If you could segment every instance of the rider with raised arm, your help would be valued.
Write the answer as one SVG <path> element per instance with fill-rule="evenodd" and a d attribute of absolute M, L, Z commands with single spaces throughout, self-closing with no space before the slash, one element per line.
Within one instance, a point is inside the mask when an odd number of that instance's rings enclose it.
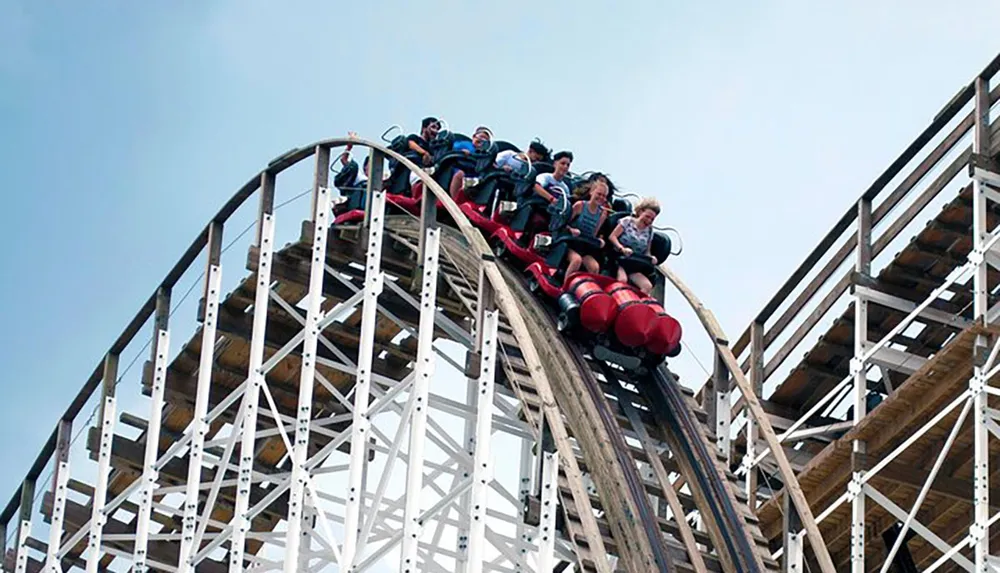
<path fill-rule="evenodd" d="M 591 179 L 581 185 L 578 192 L 587 199 L 578 201 L 573 205 L 568 230 L 571 234 L 578 237 L 597 238 L 601 249 L 605 246 L 604 240 L 597 236 L 607 217 L 606 205 L 609 188 L 607 177 L 596 173 Z M 567 253 L 568 264 L 565 272 L 564 287 L 568 285 L 569 277 L 583 265 L 589 273 L 596 274 L 600 272 L 600 265 L 592 254 L 582 255 L 570 247 Z"/>
<path fill-rule="evenodd" d="M 616 227 L 609 236 L 609 240 L 613 248 L 623 256 L 627 257 L 637 254 L 652 258 L 652 264 L 656 265 L 658 261 L 649 253 L 652 244 L 653 230 L 652 225 L 656 217 L 660 212 L 660 206 L 656 199 L 648 197 L 639 201 L 634 210 L 634 216 L 621 219 Z M 644 274 L 637 272 L 628 273 L 620 264 L 617 271 L 617 279 L 621 282 L 630 282 L 647 295 L 652 291 L 652 283 Z"/>
<path fill-rule="evenodd" d="M 364 161 L 362 169 L 357 169 L 357 163 L 353 160 L 352 155 L 353 143 L 348 143 L 345 147 L 345 151 L 340 155 L 339 160 L 343 169 L 355 169 L 357 173 L 354 178 L 347 186 L 347 188 L 357 188 L 365 185 L 369 177 L 369 161 Z M 357 132 L 348 132 L 348 137 L 353 138 L 357 138 Z"/>

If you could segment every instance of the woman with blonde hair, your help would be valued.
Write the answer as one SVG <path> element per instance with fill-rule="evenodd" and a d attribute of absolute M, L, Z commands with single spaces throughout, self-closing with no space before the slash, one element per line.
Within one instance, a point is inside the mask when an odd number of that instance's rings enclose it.
<path fill-rule="evenodd" d="M 568 232 L 574 236 L 598 240 L 600 247 L 604 248 L 604 240 L 597 236 L 607 217 L 606 205 L 609 188 L 608 179 L 600 174 L 595 174 L 586 182 L 579 187 L 585 188 L 585 197 L 575 202 L 572 207 Z M 600 273 L 600 265 L 594 255 L 587 253 L 580 253 L 570 247 L 567 252 L 568 265 L 565 271 L 564 287 L 568 285 L 569 277 L 583 265 L 587 272 L 595 274 Z"/>
<path fill-rule="evenodd" d="M 656 217 L 660 212 L 660 206 L 657 200 L 649 196 L 639 201 L 634 210 L 634 216 L 622 218 L 609 236 L 609 241 L 614 249 L 624 257 L 639 255 L 649 257 L 655 266 L 658 261 L 650 253 L 653 235 L 652 225 Z M 647 295 L 652 291 L 652 284 L 648 277 L 638 272 L 628 273 L 620 264 L 617 271 L 617 279 L 621 282 L 630 282 Z"/>

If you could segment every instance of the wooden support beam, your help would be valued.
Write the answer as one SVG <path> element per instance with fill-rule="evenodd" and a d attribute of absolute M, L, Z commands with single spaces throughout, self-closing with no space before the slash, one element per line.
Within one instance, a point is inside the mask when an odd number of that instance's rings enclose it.
<path fill-rule="evenodd" d="M 360 338 L 360 328 L 341 325 L 332 325 L 322 333 L 331 343 L 335 345 L 353 360 L 357 358 L 357 349 Z M 220 312 L 218 330 L 223 333 L 249 341 L 252 333 L 252 316 L 235 314 L 230 308 L 224 307 Z M 376 353 L 387 352 L 389 356 L 406 363 L 415 357 L 414 341 L 407 339 L 402 341 L 406 346 L 376 341 Z M 302 329 L 283 325 L 277 320 L 273 321 L 269 319 L 267 339 L 280 347 L 291 340 Z M 319 345 L 316 355 L 330 360 L 339 361 L 325 346 Z"/>
<path fill-rule="evenodd" d="M 886 346 L 880 349 L 871 357 L 870 361 L 875 364 L 889 368 L 896 371 L 911 375 L 927 363 L 927 359 L 916 355 Z"/>
<path fill-rule="evenodd" d="M 166 564 L 172 564 L 176 562 L 180 542 L 150 540 L 147 551 L 150 559 Z M 67 500 L 65 513 L 66 519 L 67 532 L 72 533 L 87 525 L 91 516 L 89 508 L 72 500 Z M 103 530 L 106 535 L 117 535 L 134 534 L 134 526 L 116 519 L 112 516 L 108 516 Z M 227 571 L 229 565 L 207 558 L 198 565 L 198 572 L 204 571 L 208 573 L 223 573 Z M 102 544 L 113 546 L 130 554 L 133 549 L 133 543 L 124 541 L 106 541 Z M 178 529 L 180 525 L 180 517 L 176 518 Z"/>
<path fill-rule="evenodd" d="M 141 471 L 145 444 L 117 435 L 113 438 L 112 451 L 112 468 L 134 474 Z M 161 483 L 176 484 L 186 483 L 189 457 L 171 459 L 165 463 L 160 471 Z M 287 513 L 288 494 L 286 493 L 276 499 L 259 514 L 265 516 L 273 523 L 284 519 Z M 227 515 L 231 516 L 235 501 L 235 486 L 220 488 L 219 498 L 213 512 L 224 510 Z M 211 483 L 217 472 L 217 468 L 203 468 L 201 474 L 202 483 Z M 99 437 L 92 432 L 88 435 L 87 448 L 95 451 L 99 445 Z M 251 493 L 251 505 L 263 499 L 268 492 L 254 488 Z M 277 473 L 279 469 L 262 467 L 258 461 L 254 469 L 266 473 Z M 228 469 L 227 473 L 235 480 L 237 473 L 235 469 Z M 167 450 L 161 443 L 160 451 L 161 455 Z M 179 516 L 177 525 L 181 526 Z"/>
<path fill-rule="evenodd" d="M 307 262 L 304 263 L 291 256 L 278 253 L 272 261 L 271 275 L 272 279 L 301 286 L 308 285 L 309 268 Z M 388 287 L 379 298 L 379 305 L 415 329 L 419 318 L 419 311 L 400 297 L 394 295 Z M 340 301 L 350 298 L 355 292 L 339 280 L 329 279 L 323 282 L 323 294 L 325 298 Z M 439 293 L 438 302 L 442 307 L 454 310 L 461 308 L 461 303 L 451 300 Z M 258 262 L 254 249 L 251 249 L 251 255 L 248 259 L 248 270 L 256 272 Z M 435 338 L 454 339 L 451 335 L 439 326 L 435 325 Z M 252 298 L 253 281 L 245 281 L 242 286 L 247 287 L 247 296 Z"/>
<path fill-rule="evenodd" d="M 858 296 L 868 301 L 909 314 L 918 307 L 917 303 L 888 294 L 879 291 L 865 286 L 856 285 L 852 288 Z M 932 321 L 962 330 L 971 326 L 972 321 L 950 313 L 930 307 L 921 311 L 917 316 L 925 321 Z"/>
<path fill-rule="evenodd" d="M 929 492 L 949 498 L 954 503 L 972 504 L 973 494 L 973 489 L 971 481 L 960 479 L 947 475 L 939 474 L 935 479 Z M 872 479 L 878 479 L 919 489 L 925 484 L 929 472 L 917 467 L 902 467 L 898 464 L 890 464 L 875 475 Z M 1000 488 L 992 487 L 990 491 L 991 508 L 995 511 L 1000 509 Z"/>

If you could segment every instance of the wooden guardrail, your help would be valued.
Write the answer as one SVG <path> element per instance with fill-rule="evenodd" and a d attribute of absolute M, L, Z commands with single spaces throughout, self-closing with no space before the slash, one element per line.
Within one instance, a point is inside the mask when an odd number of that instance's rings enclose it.
<path fill-rule="evenodd" d="M 954 155 L 958 145 L 972 130 L 974 123 L 973 111 L 974 82 L 969 82 L 935 116 L 931 123 L 864 192 L 855 204 L 849 208 L 761 310 L 731 347 L 733 354 L 741 358 L 740 367 L 749 376 L 752 364 L 761 364 L 761 371 L 752 384 L 758 393 L 762 388 L 849 289 L 851 285 L 851 269 L 836 278 L 836 273 L 856 250 L 859 231 L 858 220 L 859 204 L 868 203 L 872 208 L 870 222 L 866 222 L 866 233 L 880 224 L 886 225 L 880 235 L 873 239 L 871 257 L 877 257 L 900 235 L 965 167 L 971 155 L 971 145 Z M 1000 71 L 1000 54 L 977 77 L 994 78 Z M 1000 101 L 1000 85 L 990 92 L 990 105 Z M 733 407 L 733 417 L 743 410 L 745 401 L 741 400 Z M 927 175 L 938 169 L 942 169 L 934 181 L 924 182 Z M 793 325 L 794 330 L 779 347 L 775 344 Z M 906 176 L 887 194 L 889 184 L 902 174 Z M 896 208 L 909 199 L 913 200 L 902 212 L 895 213 Z M 946 166 L 942 163 L 950 155 L 955 156 Z M 933 148 L 927 149 L 936 138 L 941 138 Z M 914 160 L 922 156 L 918 164 L 910 167 Z M 999 122 L 993 126 L 993 131 L 1000 130 Z M 950 132 L 942 133 L 951 124 Z M 812 274 L 811 280 L 804 282 Z"/>

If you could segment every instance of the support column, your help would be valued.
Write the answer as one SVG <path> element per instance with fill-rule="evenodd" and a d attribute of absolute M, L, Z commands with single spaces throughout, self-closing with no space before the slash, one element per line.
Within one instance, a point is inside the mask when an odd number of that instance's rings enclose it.
<path fill-rule="evenodd" d="M 424 449 L 426 434 L 429 385 L 435 370 L 436 356 L 433 348 L 438 274 L 438 258 L 440 238 L 440 227 L 424 227 L 424 245 L 421 280 L 422 287 L 418 331 L 418 343 L 413 386 L 414 407 L 411 414 L 407 469 L 406 496 L 404 511 L 402 548 L 400 566 L 401 573 L 415 573 L 420 570 L 417 564 L 417 551 L 422 527 L 419 521 L 421 493 L 423 489 Z"/>
<path fill-rule="evenodd" d="M 788 493 L 786 492 L 782 495 L 783 511 L 783 570 L 787 573 L 803 573 L 803 539 L 804 533 L 799 515 Z"/>
<path fill-rule="evenodd" d="M 254 246 L 261 247 L 264 236 L 264 231 L 263 227 L 265 219 L 273 214 L 273 206 L 276 183 L 276 174 L 266 171 L 261 174 L 259 197 L 258 215 L 256 222 L 256 230 Z"/>
<path fill-rule="evenodd" d="M 743 462 L 747 471 L 746 480 L 746 491 L 748 498 L 747 504 L 752 511 L 756 511 L 758 482 L 757 468 L 752 464 L 756 457 L 756 448 L 759 437 L 759 429 L 748 407 L 746 411 L 747 425 L 747 439 L 746 456 Z M 763 350 L 764 342 L 764 324 L 755 320 L 750 326 L 750 382 L 756 397 L 761 399 L 763 390 L 764 366 Z"/>
<path fill-rule="evenodd" d="M 485 310 L 495 310 L 494 291 L 481 265 L 479 277 L 477 316 L 473 324 L 474 347 L 467 352 L 466 375 L 467 385 L 467 403 L 479 411 L 480 401 L 480 383 L 483 361 L 483 346 L 485 322 Z M 465 573 L 469 570 L 470 530 L 471 520 L 462 519 L 458 526 L 456 568 L 456 573 Z M 464 423 L 464 441 L 466 452 L 470 458 L 476 458 L 478 414 L 475 420 L 467 418 Z M 461 496 L 460 508 L 465 515 L 471 515 L 473 510 L 473 494 L 472 489 Z M 487 255 L 484 260 L 493 261 L 492 255 Z M 463 474 L 463 479 L 471 476 L 468 471 Z M 475 471 L 475 465 L 470 470 Z M 492 405 L 492 396 L 489 403 Z"/>
<path fill-rule="evenodd" d="M 532 442 L 528 440 L 522 440 L 521 445 L 519 488 L 518 497 L 519 503 L 518 520 L 516 528 L 517 542 L 516 547 L 518 558 L 514 565 L 515 571 L 519 573 L 530 571 L 527 559 L 527 553 L 532 541 L 530 530 L 525 522 L 527 515 L 527 507 L 532 490 L 532 475 L 533 463 Z"/>
<path fill-rule="evenodd" d="M 108 486 L 112 448 L 116 418 L 116 405 L 115 392 L 118 373 L 119 355 L 110 353 L 105 356 L 102 385 L 102 401 L 98 422 L 100 430 L 100 439 L 98 453 L 98 471 L 93 498 L 88 544 L 89 551 L 86 562 L 86 573 L 97 573 L 101 557 L 102 532 L 107 519 L 104 510 L 107 500 Z"/>
<path fill-rule="evenodd" d="M 476 427 L 472 482 L 469 535 L 469 573 L 480 573 L 484 572 L 485 525 L 489 485 L 493 476 L 490 444 L 492 435 L 492 418 L 495 383 L 495 365 L 497 356 L 499 312 L 496 308 L 492 287 L 487 278 L 481 273 L 479 285 L 479 302 L 477 324 L 477 353 L 479 357 L 478 389 L 476 403 Z"/>
<path fill-rule="evenodd" d="M 373 211 L 373 199 L 376 194 L 383 191 L 383 174 L 385 159 L 384 154 L 378 150 L 372 149 L 369 154 L 369 175 L 364 203 L 364 208 L 365 214 L 360 237 L 369 234 L 372 213 Z"/>
<path fill-rule="evenodd" d="M 26 480 L 22 483 L 20 499 L 20 507 L 17 534 L 17 545 L 15 557 L 15 573 L 27 573 L 28 553 L 28 547 L 27 542 L 30 535 L 32 511 L 36 484 L 35 479 L 31 478 Z"/>
<path fill-rule="evenodd" d="M 854 440 L 852 444 L 852 480 L 849 486 L 852 496 L 851 555 L 851 569 L 853 573 L 865 573 L 865 494 L 861 484 L 867 467 L 866 456 L 866 443 L 860 440 Z M 867 415 L 867 371 L 864 356 L 869 346 L 867 325 L 868 311 L 868 301 L 855 291 L 854 297 L 854 356 L 851 361 L 851 371 L 854 381 L 854 412 L 853 421 L 856 426 Z M 871 256 L 872 252 L 871 233 L 871 201 L 863 198 L 858 202 L 858 221 L 857 252 L 855 270 L 859 277 L 869 278 L 871 273 Z"/>
<path fill-rule="evenodd" d="M 706 408 L 712 421 L 718 450 L 725 458 L 727 465 L 731 463 L 731 441 L 730 437 L 732 408 L 730 401 L 730 373 L 722 357 L 716 352 L 712 379 L 713 391 L 709 400 L 711 409 Z"/>
<path fill-rule="evenodd" d="M 243 423 L 241 434 L 239 469 L 231 546 L 229 572 L 242 573 L 246 536 L 250 528 L 250 521 L 247 516 L 252 485 L 252 472 L 255 459 L 258 406 L 265 379 L 262 369 L 263 364 L 271 278 L 271 263 L 274 239 L 274 223 L 273 206 L 275 179 L 274 174 L 264 173 L 262 177 L 258 224 L 258 260 L 248 372 L 248 381 L 243 400 Z"/>
<path fill-rule="evenodd" d="M 990 472 L 987 423 L 990 419 L 987 410 L 988 404 L 987 381 L 983 362 L 990 342 L 980 334 L 975 341 L 973 356 L 974 372 L 970 385 L 973 402 L 974 418 L 973 425 L 974 433 L 973 497 L 974 521 L 970 528 L 976 573 L 986 573 L 989 569 L 989 520 L 990 516 L 989 483 Z M 975 80 L 975 117 L 973 154 L 978 155 L 988 153 L 990 146 L 990 100 L 988 78 L 980 77 Z M 973 252 L 984 256 L 984 243 L 988 240 L 988 236 L 985 189 L 980 179 L 973 177 Z M 974 321 L 979 324 L 985 324 L 988 305 L 988 267 L 985 259 L 981 257 L 974 274 L 973 289 Z"/>
<path fill-rule="evenodd" d="M 365 460 L 366 443 L 371 423 L 367 416 L 369 405 L 372 362 L 373 358 L 375 326 L 378 297 L 382 293 L 384 277 L 381 270 L 381 258 L 385 205 L 385 193 L 381 188 L 381 181 L 372 176 L 369 181 L 370 196 L 368 201 L 371 211 L 366 256 L 366 268 L 362 317 L 357 366 L 358 372 L 355 386 L 349 468 L 349 482 L 345 512 L 345 539 L 343 548 L 341 570 L 349 571 L 356 558 L 355 553 L 358 542 L 361 506 L 363 499 L 362 479 Z"/>
<path fill-rule="evenodd" d="M 311 220 L 316 221 L 317 215 L 321 207 L 318 203 L 320 193 L 320 189 L 327 188 L 328 184 L 330 168 L 330 148 L 325 146 L 320 145 L 315 147 L 315 156 L 314 181 L 311 205 L 312 205 Z M 329 210 L 330 206 L 329 197 L 327 201 L 326 209 Z M 329 191 L 327 191 L 327 198 L 329 195 Z"/>
<path fill-rule="evenodd" d="M 437 196 L 425 185 L 421 200 L 421 229 L 428 229 L 437 226 Z M 426 241 L 425 235 L 421 233 L 418 250 L 418 263 L 422 264 L 425 259 Z M 416 276 L 420 276 L 421 272 L 418 267 Z"/>
<path fill-rule="evenodd" d="M 152 348 L 152 359 L 150 413 L 146 434 L 146 444 L 139 498 L 139 508 L 137 516 L 136 539 L 134 546 L 133 569 L 134 573 L 145 573 L 147 566 L 146 562 L 151 511 L 158 478 L 156 463 L 159 453 L 159 439 L 164 401 L 164 391 L 169 349 L 169 334 L 168 327 L 170 308 L 170 290 L 161 286 L 157 293 L 154 323 L 155 341 Z"/>
<path fill-rule="evenodd" d="M 207 261 L 203 297 L 202 336 L 198 372 L 194 413 L 190 428 L 191 438 L 182 530 L 178 567 L 178 573 L 189 573 L 193 567 L 191 560 L 193 553 L 199 502 L 205 438 L 209 428 L 207 417 L 212 376 L 221 285 L 221 256 L 223 224 L 213 220 L 209 225 L 208 240 L 206 249 Z M 216 470 L 224 472 L 228 460 L 222 459 Z M 211 508 L 206 508 L 206 519 L 211 513 Z"/>
<path fill-rule="evenodd" d="M 328 231 L 328 222 L 330 215 L 330 190 L 318 180 L 314 189 L 314 213 L 313 244 L 311 253 L 309 289 L 307 297 L 307 308 L 302 351 L 295 435 L 292 454 L 292 468 L 287 520 L 286 551 L 284 558 L 284 573 L 296 573 L 298 569 L 306 481 L 310 479 L 306 465 L 309 455 L 310 426 L 312 421 L 312 410 L 316 368 L 316 359 L 319 335 L 321 328 L 319 324 L 324 315 L 322 308 Z M 317 171 L 322 163 L 322 158 L 317 158 Z M 329 150 L 325 154 L 328 165 Z"/>
<path fill-rule="evenodd" d="M 539 548 L 536 562 L 538 572 L 548 572 L 553 570 L 555 559 L 554 553 L 556 533 L 556 523 L 558 511 L 558 479 L 559 463 L 558 454 L 554 448 L 550 451 L 544 451 L 542 455 L 542 466 L 543 470 L 542 483 L 539 534 Z M 602 555 L 595 555 L 595 559 L 602 559 Z"/>
<path fill-rule="evenodd" d="M 67 490 L 70 472 L 69 461 L 69 454 L 72 430 L 72 421 L 63 419 L 58 423 L 56 448 L 53 459 L 55 466 L 55 472 L 52 484 L 53 502 L 47 553 L 44 570 L 51 573 L 61 573 L 62 569 L 58 555 L 62 539 L 64 517 L 68 491 Z"/>

